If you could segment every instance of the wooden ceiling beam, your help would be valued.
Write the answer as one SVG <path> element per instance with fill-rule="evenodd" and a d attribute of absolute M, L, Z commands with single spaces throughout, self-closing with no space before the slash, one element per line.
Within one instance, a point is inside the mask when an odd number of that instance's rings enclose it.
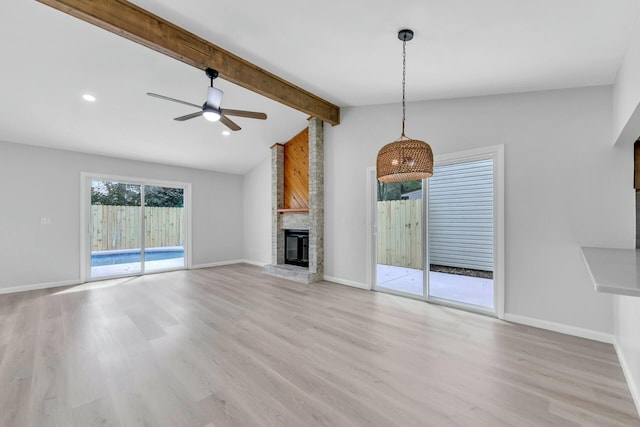
<path fill-rule="evenodd" d="M 163 19 L 129 2 L 121 0 L 36 0 L 56 9 L 157 51 L 202 70 L 211 67 L 218 71 L 221 78 L 336 126 L 340 121 L 340 111 L 338 107 L 307 91 Z"/>

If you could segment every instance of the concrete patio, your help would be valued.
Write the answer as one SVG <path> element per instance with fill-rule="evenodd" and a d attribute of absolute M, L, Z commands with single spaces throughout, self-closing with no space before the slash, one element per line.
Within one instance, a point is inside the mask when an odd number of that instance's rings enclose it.
<path fill-rule="evenodd" d="M 491 309 L 493 308 L 493 279 L 488 279 L 429 271 L 429 296 L 469 304 Z M 417 295 L 423 295 L 423 270 L 377 264 L 377 287 Z"/>

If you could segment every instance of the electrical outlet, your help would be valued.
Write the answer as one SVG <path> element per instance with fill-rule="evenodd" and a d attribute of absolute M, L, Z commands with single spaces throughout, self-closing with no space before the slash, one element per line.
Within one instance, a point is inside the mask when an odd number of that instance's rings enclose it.
<path fill-rule="evenodd" d="M 51 218 L 49 217 L 41 217 L 41 224 L 44 225 L 51 225 Z"/>

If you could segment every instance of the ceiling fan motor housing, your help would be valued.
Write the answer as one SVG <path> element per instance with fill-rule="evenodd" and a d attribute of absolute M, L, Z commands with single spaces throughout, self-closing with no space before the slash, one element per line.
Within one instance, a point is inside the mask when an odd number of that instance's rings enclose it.
<path fill-rule="evenodd" d="M 223 91 L 212 86 L 208 88 L 207 95 L 207 100 L 205 104 L 213 108 L 218 109 L 220 108 L 223 95 Z"/>

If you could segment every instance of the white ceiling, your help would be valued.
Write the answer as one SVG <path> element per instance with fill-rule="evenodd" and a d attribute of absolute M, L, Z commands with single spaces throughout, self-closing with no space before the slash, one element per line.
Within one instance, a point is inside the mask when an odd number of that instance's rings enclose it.
<path fill-rule="evenodd" d="M 294 0 L 213 2 L 209 0 L 135 0 L 138 5 L 338 105 L 353 106 L 399 102 L 401 91 L 401 43 L 395 35 L 403 27 L 414 29 L 415 39 L 407 44 L 407 98 L 411 101 L 611 84 L 631 38 L 631 30 L 640 10 L 640 0 L 406 0 L 400 3 L 376 0 L 305 2 Z M 269 155 L 269 145 L 286 141 L 306 125 L 305 115 L 217 78 L 214 84 L 224 91 L 223 107 L 267 112 L 269 120 L 234 119 L 243 129 L 226 137 L 222 135 L 223 125 L 199 119 L 177 123 L 171 118 L 193 112 L 192 108 L 147 97 L 148 90 L 199 104 L 204 102 L 208 82 L 203 72 L 33 1 L 3 0 L 0 6 L 0 140 L 243 174 Z M 90 105 L 80 98 L 85 91 L 97 95 L 98 101 Z"/>

